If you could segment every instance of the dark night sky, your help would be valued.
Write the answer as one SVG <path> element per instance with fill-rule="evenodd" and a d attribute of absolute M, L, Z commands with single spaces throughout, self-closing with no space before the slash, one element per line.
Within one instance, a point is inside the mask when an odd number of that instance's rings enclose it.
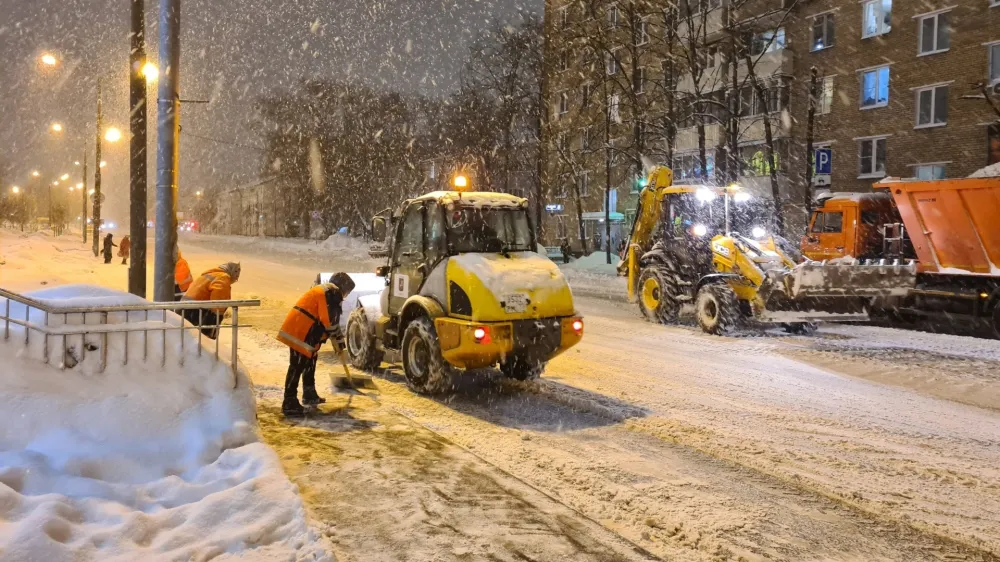
<path fill-rule="evenodd" d="M 209 105 L 184 105 L 181 120 L 185 132 L 242 145 L 261 145 L 261 140 L 250 130 L 254 101 L 266 92 L 295 85 L 305 78 L 349 79 L 400 91 L 436 95 L 454 89 L 469 40 L 487 26 L 492 17 L 515 21 L 519 10 L 541 11 L 542 0 L 184 0 L 182 4 L 182 98 L 212 99 Z M 28 173 L 35 168 L 47 175 L 80 174 L 71 163 L 80 159 L 85 145 L 92 149 L 96 74 L 106 75 L 106 121 L 126 130 L 129 0 L 0 0 L 0 173 L 5 184 L 29 184 Z M 261 159 L 254 150 L 182 135 L 181 195 L 214 185 L 230 187 L 255 178 Z M 105 177 L 112 220 L 124 210 L 127 197 L 127 147 L 121 143 L 105 149 L 108 166 Z M 147 0 L 147 41 L 151 59 L 155 60 L 158 44 L 156 19 L 159 3 Z M 44 69 L 36 62 L 45 51 L 57 52 L 64 62 L 58 69 Z M 66 124 L 65 138 L 55 140 L 46 130 L 53 120 Z M 150 140 L 155 141 L 155 114 L 151 112 Z M 150 154 L 151 174 L 156 159 Z"/>

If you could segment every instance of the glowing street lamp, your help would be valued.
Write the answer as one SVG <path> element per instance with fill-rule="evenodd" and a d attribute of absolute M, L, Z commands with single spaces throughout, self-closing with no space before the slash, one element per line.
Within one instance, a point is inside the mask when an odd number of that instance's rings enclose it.
<path fill-rule="evenodd" d="M 62 133 L 64 129 L 63 125 L 57 122 L 51 125 L 51 130 L 56 133 Z"/>
<path fill-rule="evenodd" d="M 105 134 L 104 139 L 109 142 L 114 143 L 120 141 L 122 138 L 122 133 L 119 129 L 114 127 L 109 127 Z"/>
<path fill-rule="evenodd" d="M 57 180 L 58 181 L 54 181 L 52 185 L 54 186 L 58 186 L 59 185 L 59 181 Z"/>
<path fill-rule="evenodd" d="M 37 171 L 32 171 L 31 175 L 33 176 L 31 177 L 38 178 L 40 175 L 41 174 Z"/>
<path fill-rule="evenodd" d="M 11 188 L 11 192 L 15 195 L 19 194 L 20 192 L 20 187 L 18 186 L 14 186 Z"/>
<path fill-rule="evenodd" d="M 200 191 L 196 191 L 196 197 L 200 198 L 202 196 L 202 192 L 199 190 Z"/>
<path fill-rule="evenodd" d="M 80 183 L 79 183 L 75 186 L 77 190 L 82 190 L 83 188 L 84 187 L 82 182 Z"/>
<path fill-rule="evenodd" d="M 100 168 L 104 168 L 107 166 L 107 162 L 102 160 L 100 163 Z"/>
<path fill-rule="evenodd" d="M 57 59 L 53 54 L 46 53 L 41 57 L 41 61 L 44 65 L 49 66 L 55 66 L 59 63 Z"/>
<path fill-rule="evenodd" d="M 58 178 L 62 181 L 65 181 L 69 179 L 70 175 L 68 174 L 64 174 Z"/>
<path fill-rule="evenodd" d="M 152 83 L 157 81 L 159 76 L 159 71 L 157 66 L 153 63 L 147 61 L 143 66 L 141 70 L 141 74 L 145 77 L 147 83 Z"/>

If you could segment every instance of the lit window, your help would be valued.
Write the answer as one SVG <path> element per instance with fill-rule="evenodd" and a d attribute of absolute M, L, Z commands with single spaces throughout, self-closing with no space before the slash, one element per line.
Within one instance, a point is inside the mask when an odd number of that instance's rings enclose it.
<path fill-rule="evenodd" d="M 950 29 L 949 25 L 950 17 L 949 13 L 945 12 L 920 18 L 919 43 L 919 53 L 923 55 L 936 53 L 946 51 L 950 48 Z"/>
<path fill-rule="evenodd" d="M 864 139 L 859 141 L 859 177 L 884 177 L 886 174 L 886 146 L 887 138 Z"/>
<path fill-rule="evenodd" d="M 755 34 L 753 38 L 751 53 L 754 57 L 766 53 L 779 51 L 785 48 L 786 42 L 785 31 L 783 27 L 776 30 L 771 30 Z"/>
<path fill-rule="evenodd" d="M 871 37 L 889 33 L 891 29 L 891 18 L 892 0 L 866 0 L 863 5 L 863 38 Z"/>
<path fill-rule="evenodd" d="M 881 107 L 888 104 L 889 90 L 889 68 L 886 66 L 864 71 L 861 78 L 861 108 L 867 108 Z"/>
<path fill-rule="evenodd" d="M 815 17 L 813 20 L 812 31 L 812 40 L 810 50 L 816 51 L 828 48 L 834 46 L 835 34 L 835 17 L 833 13 L 826 13 Z"/>
<path fill-rule="evenodd" d="M 948 113 L 948 102 L 949 86 L 937 86 L 918 90 L 916 92 L 916 127 L 922 127 L 939 126 L 947 123 Z"/>
<path fill-rule="evenodd" d="M 820 91 L 816 109 L 818 115 L 823 115 L 828 114 L 832 111 L 832 107 L 835 88 L 833 75 L 822 79 Z"/>

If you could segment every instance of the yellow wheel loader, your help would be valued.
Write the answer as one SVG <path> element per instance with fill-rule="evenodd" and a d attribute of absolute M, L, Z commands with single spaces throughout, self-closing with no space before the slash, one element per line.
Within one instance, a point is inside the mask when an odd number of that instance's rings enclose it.
<path fill-rule="evenodd" d="M 645 181 L 627 249 L 618 273 L 628 278 L 629 301 L 637 303 L 642 314 L 650 321 L 660 323 L 675 322 L 684 304 L 693 304 L 698 325 L 707 333 L 721 335 L 733 332 L 748 320 L 780 325 L 790 332 L 810 332 L 816 321 L 867 321 L 871 298 L 906 292 L 913 284 L 916 272 L 912 265 L 869 266 L 810 263 L 796 265 L 798 251 L 785 239 L 766 233 L 768 206 L 755 202 L 737 186 L 674 185 L 672 170 L 655 166 Z"/>
<path fill-rule="evenodd" d="M 372 220 L 372 256 L 388 258 L 387 265 L 378 268 L 377 275 L 385 278 L 385 288 L 379 294 L 363 295 L 347 320 L 346 345 L 353 366 L 370 371 L 378 366 L 387 352 L 399 356 L 409 388 L 421 393 L 437 393 L 450 389 L 453 375 L 466 370 L 498 366 L 505 377 L 523 380 L 540 377 L 548 361 L 581 341 L 584 321 L 576 311 L 569 284 L 556 265 L 536 252 L 537 246 L 526 200 L 508 194 L 448 191 L 431 193 L 405 202 L 395 213 L 387 211 Z"/>

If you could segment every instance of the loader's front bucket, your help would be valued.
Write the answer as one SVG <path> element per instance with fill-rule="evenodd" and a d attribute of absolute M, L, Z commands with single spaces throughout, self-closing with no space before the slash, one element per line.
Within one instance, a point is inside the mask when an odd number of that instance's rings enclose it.
<path fill-rule="evenodd" d="M 906 296 L 916 283 L 916 265 L 912 264 L 836 264 L 810 262 L 798 266 L 787 275 L 785 280 L 789 296 L 794 300 L 828 297 L 879 297 Z"/>

